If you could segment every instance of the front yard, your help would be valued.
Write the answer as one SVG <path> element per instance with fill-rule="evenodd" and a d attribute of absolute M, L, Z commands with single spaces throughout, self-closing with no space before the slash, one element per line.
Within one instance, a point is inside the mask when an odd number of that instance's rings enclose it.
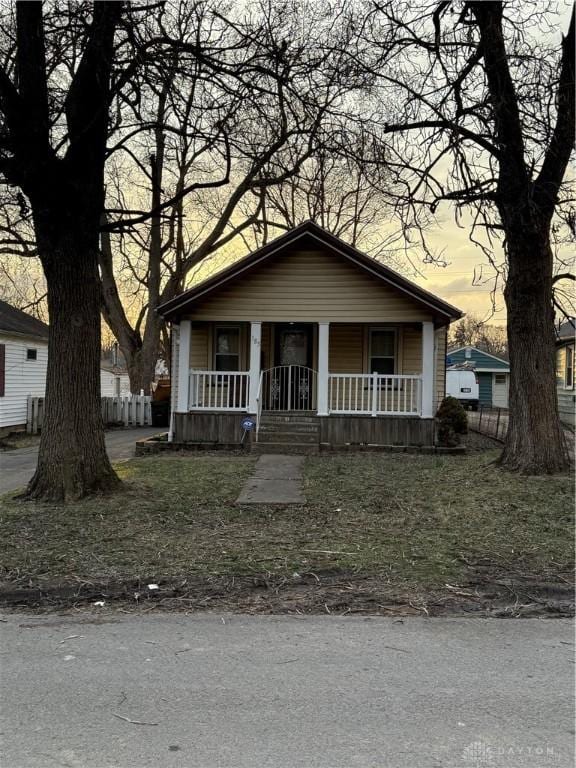
<path fill-rule="evenodd" d="M 409 610 L 433 612 L 435 606 L 455 602 L 483 606 L 487 592 L 518 594 L 527 585 L 541 597 L 542 584 L 563 586 L 569 582 L 573 558 L 573 486 L 570 477 L 524 478 L 504 473 L 491 464 L 497 453 L 491 450 L 463 456 L 432 456 L 401 454 L 338 454 L 307 458 L 305 473 L 306 506 L 237 506 L 234 501 L 257 459 L 240 455 L 202 455 L 142 458 L 118 466 L 126 489 L 115 497 L 92 499 L 63 507 L 17 501 L 6 495 L 0 501 L 0 546 L 3 587 L 45 587 L 49 585 L 74 585 L 79 595 L 117 594 L 129 602 L 137 591 L 139 606 L 143 598 L 159 600 L 166 606 L 205 607 L 215 605 L 251 610 L 389 611 L 400 605 Z M 145 586 L 153 581 L 162 587 L 152 596 Z"/>

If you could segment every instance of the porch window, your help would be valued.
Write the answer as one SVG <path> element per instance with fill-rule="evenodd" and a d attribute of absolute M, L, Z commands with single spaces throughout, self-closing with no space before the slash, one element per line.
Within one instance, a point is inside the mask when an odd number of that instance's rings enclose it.
<path fill-rule="evenodd" d="M 216 327 L 215 332 L 215 337 L 214 354 L 215 358 L 214 365 L 216 371 L 240 371 L 240 327 Z"/>
<path fill-rule="evenodd" d="M 396 366 L 396 334 L 395 330 L 383 329 L 371 329 L 369 337 L 369 373 L 376 373 L 386 375 L 394 375 Z"/>
<path fill-rule="evenodd" d="M 498 385 L 506 385 L 506 374 L 495 374 L 495 384 Z"/>
<path fill-rule="evenodd" d="M 566 363 L 565 380 L 565 384 L 566 388 L 572 388 L 574 385 L 574 349 L 569 346 L 566 349 Z"/>

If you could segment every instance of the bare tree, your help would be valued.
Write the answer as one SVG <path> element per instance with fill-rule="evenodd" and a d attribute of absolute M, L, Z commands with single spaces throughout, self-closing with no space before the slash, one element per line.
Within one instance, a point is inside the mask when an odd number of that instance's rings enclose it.
<path fill-rule="evenodd" d="M 347 128 L 345 132 L 346 141 L 340 141 L 340 147 L 331 152 L 321 150 L 304 162 L 296 174 L 281 184 L 267 189 L 263 200 L 261 214 L 249 231 L 254 243 L 259 247 L 281 232 L 294 227 L 306 220 L 312 220 L 337 236 L 375 258 L 402 268 L 406 267 L 405 241 L 398 225 L 394 226 L 386 170 L 373 158 L 372 149 L 359 132 Z"/>
<path fill-rule="evenodd" d="M 141 126 L 153 126 L 153 130 L 131 131 L 110 148 L 122 157 L 110 170 L 107 198 L 107 224 L 102 235 L 100 265 L 106 322 L 115 333 L 127 362 L 133 391 L 149 391 L 163 330 L 162 320 L 154 310 L 182 290 L 196 267 L 264 218 L 265 207 L 273 189 L 299 173 L 306 161 L 332 143 L 341 132 L 343 98 L 359 83 L 356 70 L 343 74 L 341 51 L 349 32 L 338 16 L 326 18 L 317 9 L 309 8 L 310 27 L 301 27 L 301 8 L 272 3 L 251 14 L 224 14 L 216 5 L 179 2 L 163 17 L 163 35 L 178 48 L 178 56 L 142 83 L 137 115 Z M 155 213 L 150 220 L 139 221 L 139 211 L 133 210 L 135 198 Z M 127 312 L 127 294 L 131 294 L 138 311 Z M 339 43 L 331 53 L 330 44 L 337 39 Z"/>
<path fill-rule="evenodd" d="M 568 461 L 557 408 L 554 362 L 554 286 L 570 275 L 555 275 L 551 236 L 563 191 L 563 181 L 573 145 L 575 122 L 574 91 L 574 12 L 565 38 L 557 49 L 537 40 L 547 17 L 541 3 L 506 4 L 492 1 L 486 2 L 381 3 L 368 11 L 365 29 L 381 52 L 365 58 L 367 71 L 378 79 L 370 97 L 385 105 L 381 124 L 373 129 L 385 138 L 389 169 L 396 169 L 398 182 L 406 186 L 399 204 L 405 218 L 417 223 L 420 210 L 433 211 L 441 204 L 450 204 L 458 216 L 464 209 L 472 212 L 471 240 L 481 245 L 488 258 L 493 258 L 492 240 L 499 237 L 505 248 L 507 326 L 511 367 L 509 434 L 499 463 L 505 468 L 527 473 L 555 472 L 566 468 Z"/>
<path fill-rule="evenodd" d="M 506 330 L 505 326 L 494 325 L 484 322 L 479 316 L 468 314 L 452 326 L 449 332 L 449 346 L 473 346 L 492 354 L 505 357 L 508 355 L 508 348 Z"/>

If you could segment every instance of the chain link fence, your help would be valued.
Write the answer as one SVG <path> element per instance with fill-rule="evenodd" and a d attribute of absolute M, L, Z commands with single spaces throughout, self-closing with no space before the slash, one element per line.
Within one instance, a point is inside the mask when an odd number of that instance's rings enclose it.
<path fill-rule="evenodd" d="M 478 411 L 472 411 L 467 413 L 468 417 L 468 424 L 471 429 L 496 439 L 500 441 L 504 441 L 508 430 L 508 409 L 483 406 L 480 406 Z"/>

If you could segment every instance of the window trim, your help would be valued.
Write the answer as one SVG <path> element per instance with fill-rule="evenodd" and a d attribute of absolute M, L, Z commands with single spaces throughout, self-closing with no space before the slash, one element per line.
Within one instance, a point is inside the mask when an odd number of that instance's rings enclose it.
<path fill-rule="evenodd" d="M 505 372 L 501 373 L 494 372 L 494 385 L 506 385 L 507 381 L 507 375 Z M 504 380 L 500 382 L 496 381 L 498 376 L 503 376 Z"/>
<path fill-rule="evenodd" d="M 372 356 L 372 336 L 373 332 L 386 332 L 394 334 L 394 353 L 393 357 L 394 365 L 394 371 L 390 374 L 378 374 L 393 376 L 398 375 L 399 363 L 399 329 L 395 327 L 385 326 L 371 326 L 367 328 L 368 339 L 367 340 L 367 358 L 366 369 L 368 374 L 372 374 L 371 365 L 372 357 L 380 357 L 384 359 L 384 356 Z M 388 355 L 385 359 L 390 359 Z"/>
<path fill-rule="evenodd" d="M 219 373 L 225 373 L 240 372 L 242 365 L 242 327 L 238 324 L 217 324 L 213 326 L 213 337 L 212 370 Z M 237 358 L 237 368 L 229 371 L 219 371 L 216 364 L 218 355 L 223 353 L 218 353 L 217 349 L 218 341 L 218 330 L 235 330 L 238 334 L 238 350 L 236 354 Z M 232 353 L 226 353 L 229 355 Z"/>
<path fill-rule="evenodd" d="M 564 374 L 565 389 L 574 389 L 574 349 L 571 345 L 567 345 L 566 348 Z M 568 359 L 570 355 L 571 361 L 570 359 L 571 364 L 569 367 L 568 363 Z M 570 372 L 570 380 L 569 382 L 568 375 L 569 370 Z"/>

